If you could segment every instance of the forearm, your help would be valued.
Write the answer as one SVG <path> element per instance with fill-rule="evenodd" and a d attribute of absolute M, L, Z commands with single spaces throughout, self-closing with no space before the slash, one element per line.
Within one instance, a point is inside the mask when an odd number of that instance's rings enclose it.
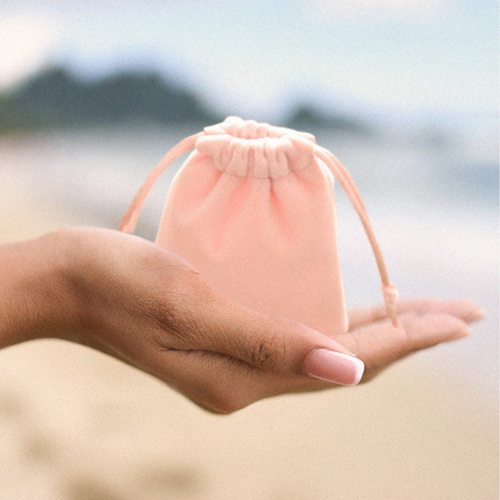
<path fill-rule="evenodd" d="M 58 240 L 57 235 L 52 234 L 38 239 L 4 246 L 0 246 L 0 348 L 38 338 L 59 336 L 74 318 L 74 308 L 71 304 L 71 296 L 68 292 L 68 283 L 64 276 L 64 246 Z"/>

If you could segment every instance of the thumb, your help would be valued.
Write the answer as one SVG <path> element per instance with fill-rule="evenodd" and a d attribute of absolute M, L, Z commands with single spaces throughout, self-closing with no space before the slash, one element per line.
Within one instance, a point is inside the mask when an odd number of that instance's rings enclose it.
<path fill-rule="evenodd" d="M 356 385 L 363 375 L 364 365 L 362 361 L 348 354 L 347 350 L 328 337 L 294 321 L 264 315 L 223 300 L 212 300 L 207 307 L 199 306 L 185 324 L 190 326 L 190 333 L 183 332 L 182 348 L 178 342 L 157 352 L 155 365 L 159 368 L 152 372 L 200 406 L 215 413 L 231 413 L 261 399 L 286 393 L 325 389 L 333 384 Z"/>
<path fill-rule="evenodd" d="M 196 309 L 191 309 L 192 315 L 188 322 L 192 329 L 190 349 L 197 349 L 209 353 L 220 354 L 234 358 L 261 372 L 296 377 L 300 375 L 342 385 L 356 385 L 361 378 L 364 368 L 363 362 L 352 355 L 350 351 L 332 339 L 302 324 L 283 318 L 273 317 L 251 310 L 225 299 L 214 292 L 210 300 L 200 300 Z"/>

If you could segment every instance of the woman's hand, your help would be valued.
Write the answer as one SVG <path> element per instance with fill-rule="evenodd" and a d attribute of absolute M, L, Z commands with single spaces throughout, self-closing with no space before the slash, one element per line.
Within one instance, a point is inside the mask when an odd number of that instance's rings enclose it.
<path fill-rule="evenodd" d="M 270 317 L 247 309 L 222 298 L 181 257 L 138 237 L 110 230 L 91 228 L 73 228 L 55 232 L 33 241 L 0 247 L 0 347 L 38 338 L 56 337 L 81 343 L 105 352 L 161 379 L 200 406 L 216 413 L 230 413 L 263 398 L 289 392 L 318 390 L 338 385 L 356 385 L 363 374 L 363 361 L 366 367 L 362 381 L 367 381 L 395 361 L 413 352 L 443 342 L 465 337 L 469 332 L 467 324 L 480 319 L 483 313 L 470 301 L 456 300 L 443 302 L 430 299 L 401 301 L 398 306 L 401 324 L 396 330 L 385 317 L 382 308 L 360 309 L 350 313 L 351 330 L 332 339 L 293 321 Z"/>

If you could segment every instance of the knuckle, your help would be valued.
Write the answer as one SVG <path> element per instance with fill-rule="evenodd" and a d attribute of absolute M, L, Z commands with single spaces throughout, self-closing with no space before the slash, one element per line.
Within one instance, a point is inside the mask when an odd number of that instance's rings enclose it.
<path fill-rule="evenodd" d="M 183 308 L 179 307 L 177 301 L 170 296 L 167 304 L 159 304 L 156 310 L 155 319 L 159 327 L 159 333 L 161 337 L 162 344 L 169 343 L 168 347 L 182 348 L 189 335 L 191 327 L 192 320 Z"/>
<path fill-rule="evenodd" d="M 285 344 L 283 334 L 276 332 L 272 332 L 260 336 L 258 341 L 254 344 L 251 355 L 253 365 L 265 371 L 273 371 L 283 365 L 286 355 Z"/>

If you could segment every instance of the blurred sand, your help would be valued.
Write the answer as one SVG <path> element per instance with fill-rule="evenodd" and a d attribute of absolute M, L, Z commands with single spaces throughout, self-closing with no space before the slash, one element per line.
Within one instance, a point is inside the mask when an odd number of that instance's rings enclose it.
<path fill-rule="evenodd" d="M 88 500 L 219 499 L 298 500 L 305 499 L 498 500 L 498 416 L 495 406 L 463 390 L 438 369 L 419 364 L 418 359 L 405 361 L 366 386 L 317 394 L 285 397 L 262 402 L 229 417 L 218 417 L 205 413 L 156 380 L 113 359 L 80 346 L 54 341 L 38 341 L 8 348 L 0 353 L 0 499 L 5 500 Z M 26 239 L 66 225 L 89 223 L 84 217 L 41 204 L 13 190 L 7 178 L 0 178 L 0 242 Z"/>

